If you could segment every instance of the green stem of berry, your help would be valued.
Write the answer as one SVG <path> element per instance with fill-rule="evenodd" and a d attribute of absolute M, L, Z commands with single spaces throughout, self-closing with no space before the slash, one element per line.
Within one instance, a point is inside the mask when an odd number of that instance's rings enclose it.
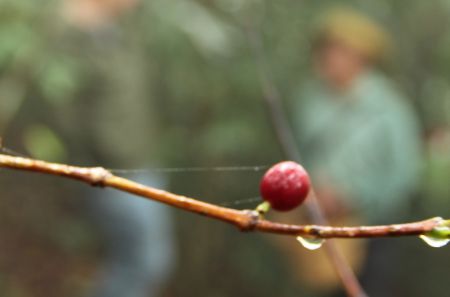
<path fill-rule="evenodd" d="M 263 202 L 257 206 L 255 210 L 261 215 L 263 215 L 265 214 L 270 210 L 271 206 L 269 202 L 265 201 Z"/>

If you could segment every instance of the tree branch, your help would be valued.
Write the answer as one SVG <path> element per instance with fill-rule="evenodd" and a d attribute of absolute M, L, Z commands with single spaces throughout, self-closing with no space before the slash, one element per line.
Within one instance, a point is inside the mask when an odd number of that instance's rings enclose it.
<path fill-rule="evenodd" d="M 215 219 L 221 220 L 234 225 L 243 231 L 256 231 L 295 236 L 307 236 L 321 238 L 363 238 L 382 237 L 415 236 L 434 231 L 444 223 L 443 218 L 433 218 L 422 221 L 400 224 L 373 226 L 338 227 L 315 225 L 295 225 L 278 223 L 263 219 L 255 210 L 238 210 L 219 206 L 144 185 L 115 175 L 101 167 L 81 167 L 47 162 L 33 159 L 0 154 L 0 167 L 60 176 L 81 181 L 96 186 L 114 188 L 118 190 L 130 193 L 188 211 L 203 215 Z"/>

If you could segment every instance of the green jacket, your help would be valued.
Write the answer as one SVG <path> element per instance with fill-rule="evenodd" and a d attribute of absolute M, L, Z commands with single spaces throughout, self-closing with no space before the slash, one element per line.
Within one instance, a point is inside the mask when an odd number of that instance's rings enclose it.
<path fill-rule="evenodd" d="M 398 214 L 417 182 L 420 165 L 420 137 L 418 125 L 412 109 L 405 100 L 382 75 L 374 72 L 368 72 L 360 76 L 348 92 L 340 94 L 330 89 L 318 81 L 310 82 L 296 93 L 294 120 L 302 156 L 314 180 L 324 173 L 346 194 L 347 203 L 359 210 L 371 222 L 385 222 L 390 216 Z"/>

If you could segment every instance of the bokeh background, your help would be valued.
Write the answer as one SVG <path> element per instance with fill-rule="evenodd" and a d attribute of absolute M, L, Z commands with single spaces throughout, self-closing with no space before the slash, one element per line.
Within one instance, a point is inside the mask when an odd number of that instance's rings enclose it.
<path fill-rule="evenodd" d="M 290 103 L 290 92 L 311 74 L 311 36 L 316 16 L 338 2 L 353 6 L 381 21 L 393 37 L 395 50 L 382 68 L 410 100 L 420 120 L 426 164 L 416 197 L 408 207 L 408 220 L 416 220 L 433 216 L 450 217 L 450 3 L 445 0 L 314 1 L 216 0 L 0 0 L 0 135 L 5 147 L 25 155 L 48 160 L 90 166 L 102 165 L 109 168 L 192 167 L 267 165 L 283 158 L 263 103 L 257 61 L 245 31 L 249 26 L 261 36 L 269 68 L 287 107 Z M 95 283 L 95 273 L 104 256 L 104 244 L 85 212 L 85 192 L 102 191 L 72 181 L 3 169 L 0 174 L 0 295 L 9 297 L 48 296 L 86 296 Z M 327 296 L 325 292 L 309 288 L 288 264 L 292 261 L 273 242 L 274 235 L 246 234 L 222 223 L 173 209 L 177 253 L 175 269 L 161 292 L 160 296 Z M 449 248 L 432 249 L 416 238 L 391 239 L 402 252 L 390 265 L 396 273 L 402 296 L 445 296 L 450 290 L 448 279 L 450 257 Z M 207 171 L 169 173 L 169 189 L 174 192 L 233 207 L 244 208 L 254 207 L 257 202 L 235 203 L 257 196 L 261 171 Z"/>

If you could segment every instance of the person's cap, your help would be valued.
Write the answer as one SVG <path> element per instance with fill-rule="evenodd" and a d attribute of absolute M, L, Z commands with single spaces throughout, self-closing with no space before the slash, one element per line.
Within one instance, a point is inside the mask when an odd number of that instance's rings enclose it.
<path fill-rule="evenodd" d="M 328 41 L 336 41 L 341 42 L 362 54 L 367 58 L 373 61 L 377 61 L 386 56 L 390 46 L 390 39 L 386 31 L 377 23 L 367 16 L 353 9 L 340 7 L 332 9 L 323 15 L 319 20 L 317 28 L 317 35 L 319 42 Z"/>

